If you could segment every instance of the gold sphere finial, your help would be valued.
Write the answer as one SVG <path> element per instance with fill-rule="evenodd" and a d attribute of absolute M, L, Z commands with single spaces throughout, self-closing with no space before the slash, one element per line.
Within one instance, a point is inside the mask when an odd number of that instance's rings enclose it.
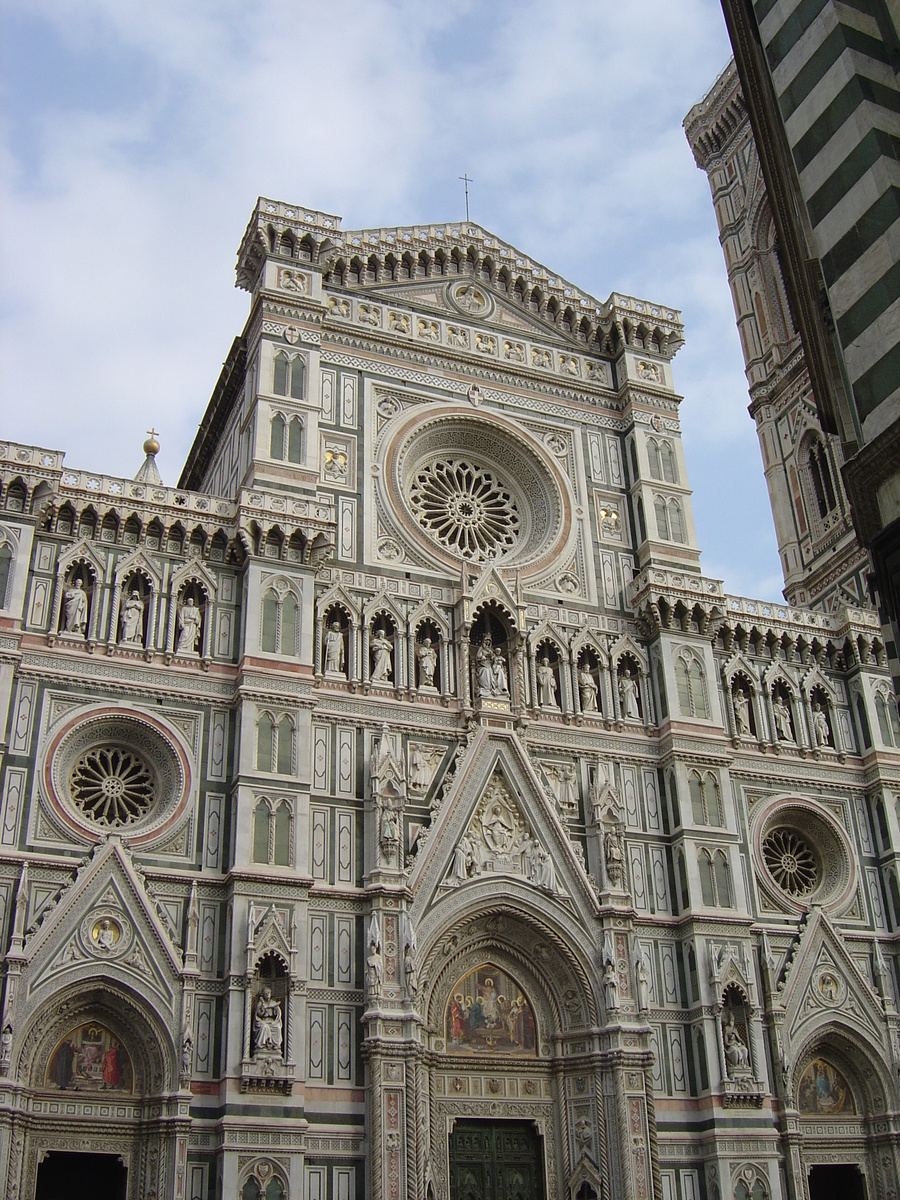
<path fill-rule="evenodd" d="M 160 444 L 157 438 L 157 432 L 152 428 L 146 432 L 150 435 L 143 444 L 143 451 L 147 456 L 155 455 L 160 451 Z"/>

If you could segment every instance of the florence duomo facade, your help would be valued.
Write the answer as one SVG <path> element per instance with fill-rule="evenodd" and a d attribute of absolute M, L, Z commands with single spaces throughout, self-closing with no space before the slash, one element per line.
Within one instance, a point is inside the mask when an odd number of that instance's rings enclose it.
<path fill-rule="evenodd" d="M 133 481 L 78 470 L 56 450 L 3 444 L 0 507 L 3 774 L 0 780 L 0 921 L 6 950 L 0 1030 L 0 1173 L 8 1197 L 48 1200 L 62 1176 L 88 1178 L 92 1197 L 210 1200 L 525 1200 L 775 1200 L 898 1193 L 898 990 L 900 730 L 878 618 L 858 594 L 807 608 L 791 561 L 788 605 L 735 597 L 701 573 L 671 364 L 683 337 L 677 311 L 614 293 L 603 304 L 481 228 L 467 223 L 344 232 L 335 216 L 261 199 L 238 249 L 238 282 L 252 298 L 247 325 L 230 350 L 177 487 L 158 478 L 153 435 Z"/>

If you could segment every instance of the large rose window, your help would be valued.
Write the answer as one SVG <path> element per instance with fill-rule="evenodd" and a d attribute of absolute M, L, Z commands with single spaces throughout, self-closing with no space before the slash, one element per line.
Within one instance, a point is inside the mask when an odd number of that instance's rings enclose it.
<path fill-rule="evenodd" d="M 848 838 L 833 814 L 823 804 L 807 799 L 794 798 L 771 801 L 754 815 L 753 832 L 759 882 L 778 905 L 804 909 L 814 902 L 834 911 L 841 910 L 852 899 L 856 874 L 852 851 Z"/>
<path fill-rule="evenodd" d="M 416 560 L 423 555 L 444 567 L 461 560 L 479 564 L 494 559 L 518 569 L 546 572 L 570 547 L 573 537 L 572 504 L 567 483 L 558 466 L 540 442 L 505 418 L 482 410 L 429 406 L 399 413 L 386 435 L 382 469 L 378 472 L 381 522 L 391 529 L 391 538 L 404 543 Z"/>
<path fill-rule="evenodd" d="M 106 745 L 93 748 L 76 761 L 70 779 L 70 793 L 77 808 L 89 819 L 99 825 L 114 828 L 132 824 L 147 813 L 154 801 L 156 788 L 153 771 L 142 757 L 126 748 Z"/>

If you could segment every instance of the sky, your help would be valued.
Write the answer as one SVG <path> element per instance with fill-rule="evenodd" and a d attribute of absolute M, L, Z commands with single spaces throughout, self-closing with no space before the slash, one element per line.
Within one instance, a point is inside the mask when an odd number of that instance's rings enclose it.
<path fill-rule="evenodd" d="M 673 363 L 704 575 L 723 579 L 729 592 L 769 600 L 781 599 L 782 575 L 707 178 L 695 165 L 681 123 L 725 66 L 731 53 L 718 0 L 330 0 L 146 0 L 6 0 L 0 22 L 0 236 L 4 267 L 0 313 L 0 434 L 15 441 L 66 451 L 66 465 L 130 478 L 140 466 L 146 429 L 155 426 L 162 448 L 157 460 L 165 482 L 174 486 L 232 340 L 247 318 L 248 295 L 233 288 L 236 248 L 259 195 L 341 215 L 343 230 L 461 220 L 465 213 L 462 174 L 470 175 L 470 218 L 602 301 L 614 290 L 682 310 L 687 340 Z"/>

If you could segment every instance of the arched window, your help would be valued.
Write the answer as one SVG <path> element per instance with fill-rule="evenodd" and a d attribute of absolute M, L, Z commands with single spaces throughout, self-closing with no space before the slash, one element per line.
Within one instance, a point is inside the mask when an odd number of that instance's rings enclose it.
<path fill-rule="evenodd" d="M 702 773 L 698 771 L 692 771 L 689 776 L 689 780 L 693 820 L 696 824 L 722 826 L 722 816 L 718 781 L 712 772 Z"/>
<path fill-rule="evenodd" d="M 277 748 L 276 769 L 279 774 L 291 774 L 293 767 L 293 724 L 289 716 L 285 715 L 279 720 L 277 728 Z"/>
<path fill-rule="evenodd" d="M 643 502 L 641 498 L 637 499 L 637 517 L 640 541 L 643 542 L 647 539 L 646 525 Z"/>
<path fill-rule="evenodd" d="M 661 661 L 657 659 L 654 669 L 654 675 L 656 683 L 657 695 L 661 719 L 665 720 L 668 716 L 668 708 L 665 688 L 663 667 Z"/>
<path fill-rule="evenodd" d="M 283 460 L 284 456 L 285 430 L 285 420 L 279 413 L 272 418 L 270 432 L 270 457 L 274 460 Z"/>
<path fill-rule="evenodd" d="M 303 359 L 296 356 L 290 357 L 282 352 L 275 354 L 273 390 L 275 394 L 296 399 L 303 399 L 304 367 Z"/>
<path fill-rule="evenodd" d="M 711 854 L 706 850 L 702 850 L 699 855 L 699 867 L 702 901 L 705 906 L 714 907 L 716 902 L 715 882 Z"/>
<path fill-rule="evenodd" d="M 8 543 L 2 543 L 0 546 L 0 608 L 5 608 L 7 604 L 7 594 L 10 581 L 12 565 L 12 550 Z"/>
<path fill-rule="evenodd" d="M 706 848 L 699 852 L 698 862 L 703 903 L 709 907 L 733 907 L 733 900 L 730 873 L 727 857 L 723 850 L 717 850 L 713 856 Z"/>
<path fill-rule="evenodd" d="M 721 907 L 733 907 L 730 873 L 727 857 L 724 851 L 718 850 L 715 855 L 713 865 L 717 904 Z"/>
<path fill-rule="evenodd" d="M 709 719 L 709 704 L 704 671 L 700 662 L 692 654 L 678 657 L 675 664 L 676 683 L 680 709 L 683 716 Z"/>
<path fill-rule="evenodd" d="M 297 621 L 298 611 L 296 597 L 290 592 L 285 595 L 282 602 L 280 650 L 282 654 L 294 656 L 297 652 Z"/>
<path fill-rule="evenodd" d="M 293 417 L 290 421 L 288 428 L 287 447 L 287 461 L 296 464 L 300 464 L 302 460 L 302 438 L 303 426 L 300 417 Z"/>
<path fill-rule="evenodd" d="M 677 477 L 673 447 L 671 443 L 667 441 L 661 441 L 659 448 L 659 455 L 662 468 L 662 474 L 664 481 L 671 483 L 677 483 Z"/>
<path fill-rule="evenodd" d="M 701 776 L 696 772 L 691 772 L 689 776 L 689 786 L 693 819 L 696 824 L 707 824 L 707 816 L 704 803 Z"/>
<path fill-rule="evenodd" d="M 656 519 L 658 537 L 662 540 L 670 540 L 668 513 L 666 502 L 663 497 L 657 496 L 654 501 L 654 507 Z"/>
<path fill-rule="evenodd" d="M 875 704 L 881 738 L 885 746 L 895 746 L 900 745 L 900 720 L 898 714 L 896 702 L 893 697 L 887 695 L 882 691 L 877 691 L 875 699 Z"/>
<path fill-rule="evenodd" d="M 267 800 L 263 799 L 257 803 L 254 813 L 253 838 L 253 845 L 252 858 L 254 862 L 266 864 L 269 862 L 269 852 L 271 821 L 271 811 Z"/>
<path fill-rule="evenodd" d="M 290 866 L 292 858 L 292 829 L 293 823 L 291 806 L 287 800 L 282 800 L 275 811 L 273 859 L 275 865 L 284 866 Z"/>
<path fill-rule="evenodd" d="M 683 544 L 687 540 L 686 535 L 684 517 L 680 504 L 676 499 L 670 499 L 668 507 L 668 511 L 670 532 L 672 541 Z"/>
<path fill-rule="evenodd" d="M 872 744 L 871 734 L 865 709 L 865 705 L 862 695 L 857 695 L 856 707 L 860 730 L 864 748 L 869 749 Z"/>
<path fill-rule="evenodd" d="M 823 444 L 817 437 L 809 439 L 806 449 L 807 467 L 820 518 L 824 518 L 837 507 L 835 493 L 827 453 Z"/>
<path fill-rule="evenodd" d="M 262 602 L 261 647 L 264 652 L 275 653 L 278 647 L 278 599 L 274 591 L 270 589 L 266 593 Z"/>
<path fill-rule="evenodd" d="M 685 862 L 683 853 L 680 849 L 676 852 L 675 859 L 675 863 L 677 882 L 681 911 L 688 910 L 690 901 Z"/>
<path fill-rule="evenodd" d="M 658 480 L 662 480 L 662 471 L 659 446 L 656 440 L 651 438 L 647 442 L 649 466 L 651 478 Z"/>
<path fill-rule="evenodd" d="M 257 767 L 259 771 L 269 772 L 273 771 L 275 726 L 272 717 L 267 713 L 262 713 L 259 718 L 257 729 Z"/>

